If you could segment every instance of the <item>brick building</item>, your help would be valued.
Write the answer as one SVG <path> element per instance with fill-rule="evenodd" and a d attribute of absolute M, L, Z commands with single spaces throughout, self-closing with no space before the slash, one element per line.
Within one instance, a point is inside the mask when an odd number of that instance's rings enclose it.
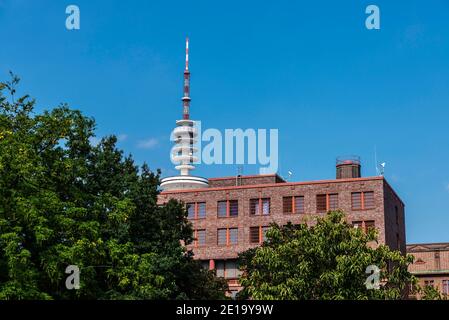
<path fill-rule="evenodd" d="M 163 203 L 172 198 L 183 201 L 187 205 L 189 216 L 194 228 L 195 242 L 190 247 L 194 252 L 196 259 L 200 259 L 206 267 L 216 270 L 218 276 L 222 276 L 229 280 L 231 294 L 239 290 L 238 278 L 239 273 L 236 261 L 238 253 L 260 244 L 264 239 L 264 233 L 271 221 L 279 224 L 313 222 L 314 217 L 325 215 L 328 210 L 341 209 L 345 212 L 350 223 L 362 228 L 375 227 L 379 233 L 379 242 L 405 253 L 406 247 L 404 215 L 404 204 L 383 176 L 369 177 L 360 177 L 360 162 L 350 161 L 346 163 L 337 162 L 337 179 L 305 182 L 286 182 L 277 175 L 240 176 L 209 179 L 209 186 L 205 188 L 168 190 L 160 193 L 159 202 Z"/>
<path fill-rule="evenodd" d="M 409 271 L 417 277 L 421 286 L 431 286 L 436 288 L 443 294 L 449 295 L 449 243 L 430 243 L 426 244 L 407 244 L 407 253 L 414 255 L 415 259 L 413 264 L 409 266 Z"/>

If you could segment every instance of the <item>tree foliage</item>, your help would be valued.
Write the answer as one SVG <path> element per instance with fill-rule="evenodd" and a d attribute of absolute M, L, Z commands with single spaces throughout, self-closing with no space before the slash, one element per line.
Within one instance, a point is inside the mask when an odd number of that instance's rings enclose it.
<path fill-rule="evenodd" d="M 398 251 L 392 251 L 386 245 L 373 246 L 377 238 L 374 230 L 369 230 L 366 234 L 360 229 L 354 228 L 346 222 L 344 213 L 340 211 L 328 212 L 326 217 L 317 219 L 316 225 L 312 226 L 306 224 L 281 226 L 273 224 L 267 233 L 267 240 L 262 246 L 248 250 L 240 255 L 240 264 L 242 271 L 241 284 L 245 287 L 240 296 L 244 298 L 251 297 L 255 299 L 305 299 L 309 300 L 322 299 L 397 299 L 404 298 L 410 285 L 416 287 L 416 280 L 407 270 L 408 264 L 413 261 L 413 256 L 404 256 Z M 370 274 L 365 273 L 369 265 L 376 265 L 380 270 L 380 289 L 368 289 L 365 283 Z"/>
<path fill-rule="evenodd" d="M 34 110 L 35 101 L 26 96 L 15 99 L 18 78 L 13 76 L 11 81 L 0 84 L 0 299 L 187 299 L 222 298 L 225 285 L 210 272 L 203 270 L 181 243 L 191 243 L 192 231 L 182 204 L 172 200 L 162 207 L 157 204 L 159 173 L 152 173 L 146 164 L 139 169 L 130 156 L 125 156 L 116 146 L 116 136 L 104 137 L 96 146 L 91 143 L 95 130 L 95 121 L 65 105 L 37 114 Z M 81 271 L 81 289 L 67 291 L 65 269 L 69 265 L 77 265 Z"/>
<path fill-rule="evenodd" d="M 424 286 L 421 288 L 419 288 L 419 292 L 422 300 L 448 300 L 448 295 L 446 294 L 441 293 L 438 289 L 432 286 Z"/>

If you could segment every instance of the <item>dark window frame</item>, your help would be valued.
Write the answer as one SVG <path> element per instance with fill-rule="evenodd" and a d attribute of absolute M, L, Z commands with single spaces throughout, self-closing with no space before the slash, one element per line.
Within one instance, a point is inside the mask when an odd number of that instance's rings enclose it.
<path fill-rule="evenodd" d="M 271 227 L 267 226 L 252 226 L 254 227 L 250 227 L 249 240 L 250 244 L 262 244 L 266 239 L 266 231 Z M 255 241 L 256 237 L 254 237 L 254 231 L 258 232 L 257 233 L 257 242 L 256 239 Z"/>
<path fill-rule="evenodd" d="M 229 199 L 227 200 L 223 200 L 217 201 L 217 217 L 220 218 L 233 218 L 238 217 L 239 208 L 238 205 L 238 200 L 235 200 Z M 220 204 L 225 204 L 225 215 L 220 215 Z M 236 209 L 236 214 L 230 214 L 233 213 L 233 209 Z"/>
<path fill-rule="evenodd" d="M 331 211 L 340 209 L 339 208 L 339 193 L 326 193 L 322 194 L 317 194 L 316 197 L 316 212 L 319 213 L 325 213 Z M 332 205 L 335 201 L 336 202 L 336 206 Z M 325 200 L 325 203 L 323 203 L 323 196 Z M 324 207 L 325 204 L 325 209 Z"/>
<path fill-rule="evenodd" d="M 206 229 L 196 229 L 193 231 L 194 239 L 193 243 L 194 247 L 202 247 L 206 246 L 207 242 L 207 236 Z M 204 232 L 204 242 L 202 245 L 199 241 L 198 232 Z"/>
<path fill-rule="evenodd" d="M 222 260 L 219 260 L 216 262 L 216 266 L 215 270 L 217 277 L 222 277 L 227 280 L 236 279 L 238 279 L 241 273 L 239 269 L 239 267 L 237 259 L 226 259 Z M 236 275 L 230 276 L 228 275 L 229 270 L 234 270 L 235 274 Z M 218 275 L 219 270 L 223 272 L 223 275 Z M 218 268 L 218 266 L 223 266 L 223 268 Z"/>
<path fill-rule="evenodd" d="M 261 197 L 257 198 L 254 198 L 250 199 L 250 216 L 267 216 L 271 214 L 271 198 L 269 197 Z M 264 201 L 268 201 L 268 212 L 264 214 Z M 256 212 L 259 211 L 259 213 Z M 256 209 L 258 208 L 259 210 Z"/>
<path fill-rule="evenodd" d="M 282 201 L 282 205 L 283 213 L 286 214 L 304 214 L 305 212 L 305 199 L 304 195 L 298 195 L 294 196 L 284 196 Z M 300 200 L 302 203 L 300 206 L 297 205 Z M 292 210 L 288 211 L 288 209 L 289 208 Z M 298 209 L 299 206 L 301 209 Z M 287 206 L 287 211 L 286 209 Z"/>
<path fill-rule="evenodd" d="M 187 218 L 190 220 L 196 220 L 205 219 L 207 216 L 207 206 L 205 201 L 199 201 L 195 202 L 191 202 L 187 203 L 186 202 L 187 210 L 189 210 L 189 206 L 193 206 L 194 213 L 193 217 L 188 216 Z M 204 205 L 204 216 L 200 216 L 200 205 Z"/>
<path fill-rule="evenodd" d="M 358 211 L 375 209 L 375 204 L 374 191 L 354 191 L 356 192 L 351 192 L 351 210 L 354 211 Z M 354 206 L 355 200 L 354 202 L 354 197 L 355 195 L 359 195 L 360 197 L 358 201 L 361 205 L 358 207 Z M 368 203 L 369 205 L 366 204 Z"/>
<path fill-rule="evenodd" d="M 370 228 L 375 229 L 376 229 L 376 227 L 375 220 L 357 220 L 352 222 L 353 227 L 356 227 L 356 224 L 365 234 Z"/>
<path fill-rule="evenodd" d="M 238 245 L 239 241 L 238 238 L 238 227 L 227 227 L 223 228 L 218 228 L 217 231 L 217 245 L 220 246 L 229 246 Z M 225 243 L 220 243 L 220 235 L 219 237 L 220 231 L 222 231 L 225 230 L 226 234 L 226 239 Z M 236 242 L 234 243 L 231 242 L 231 230 L 235 230 L 236 234 Z"/>

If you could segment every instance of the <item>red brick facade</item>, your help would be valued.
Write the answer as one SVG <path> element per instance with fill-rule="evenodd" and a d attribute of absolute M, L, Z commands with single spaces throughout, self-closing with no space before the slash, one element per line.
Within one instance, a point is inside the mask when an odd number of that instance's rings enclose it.
<path fill-rule="evenodd" d="M 374 224 L 379 233 L 379 243 L 385 243 L 393 249 L 398 249 L 405 253 L 406 248 L 405 229 L 404 204 L 383 177 L 356 178 L 306 182 L 286 182 L 276 175 L 262 175 L 258 176 L 234 177 L 210 179 L 210 187 L 202 189 L 173 191 L 162 192 L 159 197 L 159 202 L 164 203 L 173 197 L 186 203 L 205 203 L 206 213 L 204 218 L 192 219 L 194 229 L 205 233 L 205 243 L 191 246 L 197 259 L 204 261 L 211 267 L 215 267 L 220 262 L 220 268 L 225 268 L 223 261 L 235 261 L 239 253 L 257 245 L 250 242 L 257 236 L 256 229 L 253 229 L 251 239 L 251 228 L 267 226 L 272 222 L 283 224 L 290 222 L 296 224 L 305 222 L 313 224 L 316 217 L 326 215 L 317 208 L 317 195 L 332 195 L 332 204 L 346 213 L 348 222 L 365 222 Z M 238 215 L 229 217 L 218 217 L 218 201 L 238 200 Z M 304 213 L 284 213 L 283 197 L 302 196 L 301 208 L 304 208 Z M 370 203 L 368 208 L 353 209 L 353 193 L 360 193 L 357 195 L 361 200 L 363 192 L 370 193 Z M 269 199 L 269 215 L 250 215 L 259 202 L 250 199 Z M 218 229 L 233 229 L 238 228 L 230 232 L 221 231 L 221 242 L 226 244 L 219 244 Z M 323 205 L 330 205 L 329 196 L 322 196 Z M 234 272 L 229 272 L 228 278 L 232 279 L 237 277 Z M 264 205 L 260 200 L 260 209 L 268 206 L 266 200 Z M 231 284 L 238 285 L 237 281 L 231 281 Z"/>
<path fill-rule="evenodd" d="M 414 263 L 409 267 L 409 271 L 417 277 L 421 286 L 430 285 L 438 289 L 441 293 L 449 295 L 449 243 L 432 243 L 430 244 L 411 244 L 407 245 L 407 252 L 415 257 Z"/>

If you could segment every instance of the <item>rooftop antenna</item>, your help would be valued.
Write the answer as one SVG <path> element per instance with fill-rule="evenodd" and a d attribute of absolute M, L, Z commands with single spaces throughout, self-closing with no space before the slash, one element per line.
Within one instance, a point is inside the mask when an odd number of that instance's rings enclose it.
<path fill-rule="evenodd" d="M 287 180 L 290 181 L 291 179 L 291 175 L 292 177 L 293 173 L 292 171 L 288 171 L 288 176 Z"/>
<path fill-rule="evenodd" d="M 379 173 L 379 170 L 377 160 L 377 147 L 375 144 L 374 149 L 374 161 L 376 174 L 378 177 Z"/>
<path fill-rule="evenodd" d="M 386 162 L 383 162 L 379 164 L 377 158 L 377 150 L 376 145 L 374 151 L 375 163 L 376 175 L 379 176 L 384 176 Z"/>
<path fill-rule="evenodd" d="M 190 81 L 189 60 L 189 39 L 187 36 L 186 41 L 186 55 L 185 60 L 184 81 L 184 94 L 182 99 L 183 103 L 183 119 L 189 119 L 190 117 L 189 111 L 191 98 L 190 97 Z"/>
<path fill-rule="evenodd" d="M 384 176 L 385 167 L 386 163 L 384 162 L 382 162 L 382 163 L 378 165 L 380 176 Z"/>

